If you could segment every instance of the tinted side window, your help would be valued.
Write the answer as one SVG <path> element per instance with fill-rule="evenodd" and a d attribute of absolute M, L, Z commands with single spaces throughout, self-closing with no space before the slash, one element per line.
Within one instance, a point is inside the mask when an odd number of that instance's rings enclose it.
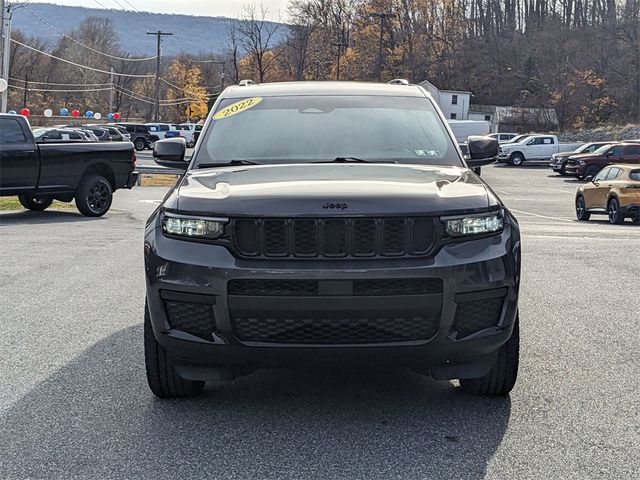
<path fill-rule="evenodd" d="M 18 121 L 13 119 L 8 119 L 0 119 L 0 144 L 15 144 L 26 143 L 26 138 Z"/>
<path fill-rule="evenodd" d="M 596 176 L 593 181 L 595 182 L 599 182 L 605 180 L 607 177 L 611 169 L 610 168 L 606 168 L 602 170 L 596 175 Z"/>
<path fill-rule="evenodd" d="M 624 150 L 624 154 L 630 156 L 640 156 L 640 145 L 627 145 Z"/>
<path fill-rule="evenodd" d="M 160 131 L 167 131 L 169 130 L 169 126 L 167 125 L 160 125 Z"/>
<path fill-rule="evenodd" d="M 640 170 L 635 170 L 631 172 L 630 173 L 629 175 L 632 180 L 640 181 Z"/>
<path fill-rule="evenodd" d="M 618 177 L 621 172 L 621 169 L 616 168 L 612 168 L 608 171 L 610 172 L 607 174 L 606 180 L 613 180 Z"/>
<path fill-rule="evenodd" d="M 125 127 L 128 132 L 133 133 L 135 132 L 135 127 L 130 125 L 128 125 Z"/>
<path fill-rule="evenodd" d="M 623 151 L 623 147 L 621 146 L 616 146 L 612 148 L 606 153 L 609 155 L 611 155 L 615 157 L 619 157 L 622 156 Z"/>
<path fill-rule="evenodd" d="M 69 133 L 69 138 L 72 139 L 77 140 L 81 140 L 82 138 L 80 134 L 76 133 L 71 133 L 70 135 Z"/>

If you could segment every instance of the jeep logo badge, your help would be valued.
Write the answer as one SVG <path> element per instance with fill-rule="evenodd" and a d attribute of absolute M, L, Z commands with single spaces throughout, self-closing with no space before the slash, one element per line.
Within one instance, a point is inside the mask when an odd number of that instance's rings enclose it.
<path fill-rule="evenodd" d="M 321 207 L 324 209 L 337 209 L 344 210 L 348 208 L 348 205 L 345 203 L 326 203 Z"/>

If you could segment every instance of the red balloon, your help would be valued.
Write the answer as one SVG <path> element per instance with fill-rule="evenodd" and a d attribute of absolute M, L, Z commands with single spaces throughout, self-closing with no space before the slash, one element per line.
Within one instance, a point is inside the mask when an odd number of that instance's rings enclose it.
<path fill-rule="evenodd" d="M 79 117 L 80 113 L 78 110 L 73 110 L 72 112 L 72 116 L 75 117 Z"/>
<path fill-rule="evenodd" d="M 21 115 L 26 116 L 28 117 L 30 114 L 30 110 L 27 108 L 22 108 L 20 112 Z"/>
<path fill-rule="evenodd" d="M 116 112 L 114 114 L 114 118 L 115 120 L 119 120 L 120 118 L 120 113 Z"/>

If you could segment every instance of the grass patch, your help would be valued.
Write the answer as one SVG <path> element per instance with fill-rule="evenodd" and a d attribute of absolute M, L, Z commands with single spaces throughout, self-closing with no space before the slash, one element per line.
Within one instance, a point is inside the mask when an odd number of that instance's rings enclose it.
<path fill-rule="evenodd" d="M 173 187 L 176 183 L 179 177 L 178 175 L 158 174 L 142 174 L 140 180 L 140 186 L 145 187 Z"/>
<path fill-rule="evenodd" d="M 0 197 L 0 211 L 5 211 L 24 210 L 24 207 L 20 203 L 17 196 L 10 196 L 6 197 Z M 69 203 L 54 201 L 52 205 L 48 209 L 72 209 L 76 207 L 73 203 Z"/>

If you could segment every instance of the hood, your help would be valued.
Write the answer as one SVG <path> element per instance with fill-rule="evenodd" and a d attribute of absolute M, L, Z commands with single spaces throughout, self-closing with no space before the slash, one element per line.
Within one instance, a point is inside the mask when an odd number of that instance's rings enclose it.
<path fill-rule="evenodd" d="M 342 215 L 346 216 L 410 214 L 415 215 L 437 215 L 486 210 L 490 206 L 499 205 L 499 201 L 478 177 L 466 168 L 408 165 L 359 164 L 296 164 L 290 165 L 257 166 L 209 169 L 189 172 L 165 203 L 165 208 L 183 213 L 229 216 L 285 216 L 306 215 L 319 216 Z"/>
<path fill-rule="evenodd" d="M 578 154 L 570 155 L 570 159 L 572 160 L 576 160 L 597 159 L 603 156 L 602 155 L 593 153 L 585 153 L 581 154 Z"/>

